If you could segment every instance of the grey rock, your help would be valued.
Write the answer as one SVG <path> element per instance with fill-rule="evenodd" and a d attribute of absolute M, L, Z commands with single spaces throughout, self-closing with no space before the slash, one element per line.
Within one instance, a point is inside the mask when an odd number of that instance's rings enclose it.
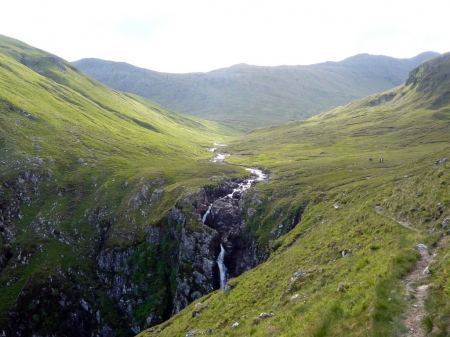
<path fill-rule="evenodd" d="M 114 334 L 112 329 L 106 324 L 105 324 L 99 332 L 100 336 L 103 337 L 113 337 Z"/>
<path fill-rule="evenodd" d="M 230 286 L 227 282 L 224 287 L 224 294 L 228 294 L 232 289 L 231 284 Z"/>
<path fill-rule="evenodd" d="M 273 317 L 274 315 L 273 313 L 267 314 L 269 313 L 262 312 L 258 317 L 258 318 L 263 319 Z"/>
<path fill-rule="evenodd" d="M 209 306 L 200 302 L 194 306 L 194 309 L 192 313 L 192 317 L 196 317 L 202 313 L 205 309 L 209 309 Z"/>
<path fill-rule="evenodd" d="M 417 245 L 413 248 L 415 249 L 420 251 L 420 250 L 424 251 L 428 251 L 428 249 L 426 245 L 420 243 L 420 244 Z"/>
<path fill-rule="evenodd" d="M 131 328 L 131 329 L 135 335 L 136 334 L 137 334 L 141 331 L 139 326 L 135 325 L 134 324 Z"/>
<path fill-rule="evenodd" d="M 292 282 L 298 278 L 307 274 L 307 272 L 303 270 L 301 270 L 296 272 L 295 272 L 291 278 L 291 282 Z"/>
<path fill-rule="evenodd" d="M 156 325 L 157 324 L 162 322 L 162 317 L 157 315 L 156 312 L 152 312 L 150 316 L 146 318 L 147 327 Z"/>
<path fill-rule="evenodd" d="M 299 298 L 299 294 L 296 294 L 292 296 L 291 299 L 291 300 L 295 300 L 295 299 Z"/>
<path fill-rule="evenodd" d="M 436 169 L 437 168 L 441 165 L 449 161 L 449 159 L 448 158 L 444 158 L 439 160 L 438 160 L 433 167 Z"/>
<path fill-rule="evenodd" d="M 85 311 L 89 311 L 89 306 L 87 302 L 83 299 L 82 300 L 81 298 L 80 303 L 82 307 Z"/>
<path fill-rule="evenodd" d="M 349 288 L 348 287 L 345 283 L 341 283 L 338 285 L 337 292 L 347 292 L 345 291 Z"/>
<path fill-rule="evenodd" d="M 126 261 L 132 256 L 134 252 L 134 248 L 130 248 L 124 251 L 122 251 L 117 248 L 112 248 L 114 249 L 109 249 L 103 250 L 98 258 L 98 264 L 100 268 L 110 272 L 130 274 L 130 269 Z"/>
<path fill-rule="evenodd" d="M 203 294 L 199 291 L 194 291 L 190 296 L 192 301 L 194 301 L 202 297 L 205 294 Z"/>
<path fill-rule="evenodd" d="M 146 228 L 147 238 L 146 236 L 146 241 L 151 245 L 155 245 L 161 243 L 162 239 L 162 230 L 158 227 L 151 226 L 147 226 Z"/>
<path fill-rule="evenodd" d="M 415 289 L 417 285 L 416 282 L 410 282 L 405 285 L 409 288 L 413 288 Z"/>
<path fill-rule="evenodd" d="M 204 284 L 202 283 L 208 279 L 202 274 L 197 271 L 194 271 L 193 274 L 194 278 L 194 282 L 199 285 Z"/>
<path fill-rule="evenodd" d="M 256 209 L 252 208 L 248 208 L 247 213 L 248 217 L 251 217 L 249 218 L 253 217 L 256 212 Z"/>

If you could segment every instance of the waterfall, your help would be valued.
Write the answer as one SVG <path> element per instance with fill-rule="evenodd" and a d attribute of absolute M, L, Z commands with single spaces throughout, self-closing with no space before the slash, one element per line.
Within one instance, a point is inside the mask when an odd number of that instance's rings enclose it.
<path fill-rule="evenodd" d="M 218 265 L 220 274 L 220 288 L 224 288 L 227 281 L 227 277 L 228 271 L 225 265 L 224 264 L 225 249 L 223 247 L 221 243 L 220 246 L 221 250 L 217 260 Z"/>
<path fill-rule="evenodd" d="M 211 203 L 208 208 L 202 219 L 202 223 L 205 223 L 206 220 L 208 215 L 209 214 L 211 210 L 212 205 Z"/>

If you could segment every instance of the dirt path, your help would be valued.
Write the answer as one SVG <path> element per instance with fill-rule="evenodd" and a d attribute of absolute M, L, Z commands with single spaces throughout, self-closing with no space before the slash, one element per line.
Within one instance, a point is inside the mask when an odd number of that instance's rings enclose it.
<path fill-rule="evenodd" d="M 425 283 L 428 275 L 427 269 L 431 262 L 434 256 L 429 254 L 428 248 L 422 244 L 418 244 L 414 249 L 418 250 L 421 256 L 421 257 L 412 271 L 401 280 L 401 285 L 405 291 L 404 297 L 408 300 L 408 307 L 403 322 L 407 329 L 407 332 L 400 337 L 411 336 L 424 337 L 428 334 L 423 330 L 422 323 L 426 314 L 424 302 L 429 285 L 427 284 L 420 285 L 421 283 Z M 410 223 L 401 221 L 383 214 L 380 206 L 375 206 L 374 208 L 375 212 L 381 215 L 386 216 L 404 227 L 414 231 L 418 232 L 420 231 L 412 227 Z M 437 241 L 437 246 L 438 248 L 442 240 Z"/>
<path fill-rule="evenodd" d="M 403 322 L 408 330 L 408 332 L 402 336 L 416 336 L 421 337 L 426 336 L 426 332 L 422 329 L 422 323 L 423 319 L 426 315 L 424 304 L 424 300 L 428 289 L 428 285 L 418 285 L 422 280 L 422 283 L 427 276 L 425 271 L 429 265 L 433 257 L 434 256 L 430 255 L 426 246 L 420 244 L 415 247 L 420 253 L 421 257 L 415 267 L 401 282 L 401 283 L 405 289 L 405 297 L 410 301 L 406 313 L 406 317 Z"/>
<path fill-rule="evenodd" d="M 400 221 L 394 218 L 388 216 L 383 213 L 380 206 L 375 206 L 374 209 L 376 213 L 387 217 L 396 222 L 404 227 L 414 231 L 418 232 L 420 231 L 415 228 L 413 228 L 409 222 L 406 222 Z"/>

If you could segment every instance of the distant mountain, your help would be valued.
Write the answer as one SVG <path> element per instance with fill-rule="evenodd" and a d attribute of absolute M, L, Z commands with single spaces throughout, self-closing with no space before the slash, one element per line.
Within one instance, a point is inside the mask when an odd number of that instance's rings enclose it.
<path fill-rule="evenodd" d="M 164 106 L 187 114 L 221 122 L 242 131 L 246 131 L 258 127 L 282 123 L 306 118 L 371 94 L 384 91 L 404 83 L 410 71 L 422 62 L 437 55 L 435 52 L 426 52 L 409 59 L 403 59 L 365 54 L 356 55 L 339 62 L 328 62 L 305 66 L 289 66 L 265 67 L 242 64 L 205 73 L 174 74 L 157 72 L 136 67 L 126 63 L 106 61 L 97 59 L 83 59 L 72 63 L 88 75 L 117 90 L 134 93 L 157 102 Z"/>

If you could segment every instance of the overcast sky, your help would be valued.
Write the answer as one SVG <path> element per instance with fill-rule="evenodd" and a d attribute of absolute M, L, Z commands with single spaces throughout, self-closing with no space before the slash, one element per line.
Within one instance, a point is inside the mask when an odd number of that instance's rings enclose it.
<path fill-rule="evenodd" d="M 163 72 L 204 72 L 241 63 L 256 65 L 303 65 L 329 61 L 338 61 L 359 53 L 379 54 L 407 59 L 425 51 L 436 51 L 442 53 L 450 51 L 450 0 L 430 0 L 426 1 L 410 0 L 257 0 L 77 0 L 1 0 L 0 33 L 20 40 L 70 61 L 91 57 L 125 62 L 141 67 Z"/>

